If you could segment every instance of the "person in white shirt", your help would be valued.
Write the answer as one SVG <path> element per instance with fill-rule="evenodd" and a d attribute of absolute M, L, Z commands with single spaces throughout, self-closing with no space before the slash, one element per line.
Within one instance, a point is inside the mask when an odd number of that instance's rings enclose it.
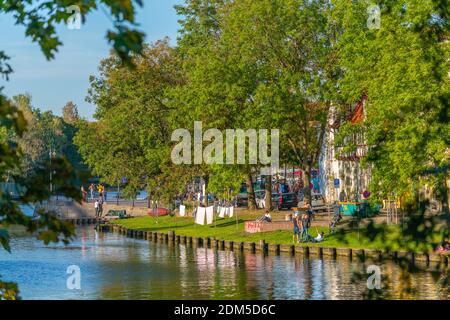
<path fill-rule="evenodd" d="M 99 203 L 97 199 L 94 203 L 95 215 L 97 218 L 99 215 Z"/>
<path fill-rule="evenodd" d="M 318 233 L 317 237 L 314 238 L 313 242 L 322 242 L 324 239 L 324 234 L 325 233 L 321 232 L 319 233 Z"/>
<path fill-rule="evenodd" d="M 264 216 L 264 220 L 267 222 L 272 222 L 272 219 L 269 211 L 267 209 Z"/>

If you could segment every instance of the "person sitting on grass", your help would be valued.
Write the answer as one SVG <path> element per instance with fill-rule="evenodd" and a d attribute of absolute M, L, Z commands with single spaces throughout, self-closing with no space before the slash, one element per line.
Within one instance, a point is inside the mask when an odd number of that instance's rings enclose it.
<path fill-rule="evenodd" d="M 317 237 L 312 239 L 312 242 L 319 243 L 317 242 L 322 242 L 324 239 L 324 233 L 322 232 L 319 233 L 319 231 Z"/>
<path fill-rule="evenodd" d="M 268 209 L 267 211 L 266 209 L 265 214 L 263 218 L 263 221 L 270 222 L 272 222 L 272 218 Z"/>

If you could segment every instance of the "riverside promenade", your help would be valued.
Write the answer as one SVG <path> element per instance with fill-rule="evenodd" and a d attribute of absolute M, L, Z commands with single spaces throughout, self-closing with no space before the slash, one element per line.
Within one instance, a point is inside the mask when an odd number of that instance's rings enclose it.
<path fill-rule="evenodd" d="M 51 200 L 41 204 L 36 205 L 36 210 L 42 209 L 54 212 L 61 220 L 75 220 L 92 219 L 96 218 L 94 205 L 94 201 L 91 199 L 86 202 L 79 203 L 73 200 L 62 197 L 53 197 Z M 115 201 L 108 201 L 103 204 L 103 217 L 107 214 L 109 210 L 126 210 L 127 214 L 133 217 L 146 216 L 148 209 L 145 201 L 145 206 L 142 201 L 133 203 L 127 200 L 128 201 L 120 201 L 118 205 Z"/>

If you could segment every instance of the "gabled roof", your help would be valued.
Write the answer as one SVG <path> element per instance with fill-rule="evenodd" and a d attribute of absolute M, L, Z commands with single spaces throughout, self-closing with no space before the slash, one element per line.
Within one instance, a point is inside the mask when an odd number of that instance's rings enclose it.
<path fill-rule="evenodd" d="M 360 122 L 364 120 L 364 104 L 367 99 L 367 95 L 366 97 L 365 93 L 357 104 L 351 115 L 350 120 L 353 124 L 359 123 Z"/>

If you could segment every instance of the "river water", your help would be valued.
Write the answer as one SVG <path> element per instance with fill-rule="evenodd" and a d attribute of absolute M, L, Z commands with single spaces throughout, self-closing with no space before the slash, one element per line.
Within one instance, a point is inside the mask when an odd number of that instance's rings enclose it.
<path fill-rule="evenodd" d="M 22 233 L 13 233 L 11 255 L 0 249 L 0 274 L 3 280 L 18 282 L 22 298 L 27 299 L 363 299 L 368 290 L 366 269 L 370 263 L 353 262 L 343 258 L 338 260 L 297 257 L 286 255 L 275 256 L 189 247 L 182 245 L 173 246 L 129 238 L 113 233 L 97 233 L 89 226 L 78 229 L 76 238 L 68 247 L 61 244 L 48 246 Z M 449 299 L 449 289 L 440 284 L 439 273 L 423 272 L 411 274 L 405 279 L 404 274 L 394 262 L 381 265 L 383 286 L 382 293 L 384 298 L 399 299 Z M 72 265 L 78 266 L 80 271 L 80 289 L 68 289 L 66 281 L 71 275 L 67 273 L 67 268 Z M 408 282 L 415 291 L 407 293 L 403 292 Z M 355 272 L 365 276 L 356 281 Z"/>

